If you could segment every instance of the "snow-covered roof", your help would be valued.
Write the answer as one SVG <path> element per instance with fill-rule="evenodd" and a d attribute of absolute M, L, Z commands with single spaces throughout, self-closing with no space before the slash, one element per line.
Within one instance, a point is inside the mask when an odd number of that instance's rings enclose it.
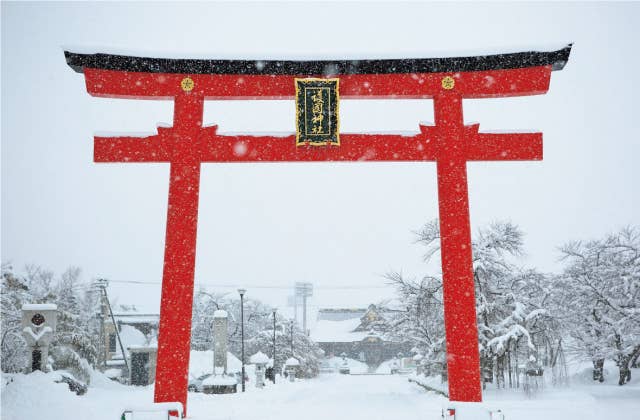
<path fill-rule="evenodd" d="M 266 355 L 260 351 L 259 350 L 256 354 L 252 355 L 250 359 L 251 363 L 258 364 L 267 364 L 270 360 L 270 358 Z"/>
<path fill-rule="evenodd" d="M 114 313 L 114 318 L 119 322 L 125 324 L 158 324 L 159 320 L 159 314 L 146 314 L 138 313 L 132 312 L 134 313 Z"/>
<path fill-rule="evenodd" d="M 292 358 L 287 359 L 285 363 L 286 366 L 299 366 L 300 364 L 300 363 L 296 358 L 290 357 Z"/>
<path fill-rule="evenodd" d="M 222 59 L 218 56 L 214 59 L 203 59 L 169 58 L 166 53 L 160 58 L 99 53 L 93 54 L 65 51 L 65 57 L 68 65 L 76 71 L 82 73 L 85 68 L 112 70 L 126 72 L 184 73 L 195 74 L 232 74 L 263 75 L 280 74 L 313 75 L 324 74 L 327 67 L 333 68 L 332 74 L 371 74 L 482 71 L 543 66 L 550 65 L 553 70 L 561 70 L 568 60 L 572 44 L 564 44 L 553 51 L 538 51 L 525 49 L 525 51 L 492 53 L 480 55 L 476 52 L 467 54 L 448 54 L 444 57 L 418 58 L 369 58 L 351 56 L 340 59 L 284 60 L 262 59 Z"/>
<path fill-rule="evenodd" d="M 365 308 L 324 308 L 318 310 L 317 319 L 319 320 L 339 321 L 343 321 L 349 319 L 359 319 L 366 313 L 367 309 Z"/>
<path fill-rule="evenodd" d="M 157 350 L 157 345 L 151 345 L 153 346 L 145 345 L 132 345 L 126 348 L 131 352 L 139 352 L 152 351 Z"/>
<path fill-rule="evenodd" d="M 134 327 L 127 325 L 123 325 L 119 332 L 119 335 L 126 353 L 128 356 L 129 348 L 136 348 L 145 347 L 148 345 L 147 340 L 144 334 Z M 120 354 L 120 349 L 118 345 L 116 356 Z"/>
<path fill-rule="evenodd" d="M 22 306 L 22 310 L 29 311 L 36 311 L 53 310 L 57 310 L 57 305 L 55 304 L 23 304 Z"/>
<path fill-rule="evenodd" d="M 311 338 L 317 342 L 349 342 L 360 341 L 366 337 L 369 332 L 363 331 L 353 332 L 360 324 L 360 318 L 358 317 L 339 321 L 318 320 L 311 332 Z"/>
<path fill-rule="evenodd" d="M 228 315 L 227 311 L 223 310 L 216 310 L 213 315 L 214 318 L 227 318 L 228 316 Z"/>

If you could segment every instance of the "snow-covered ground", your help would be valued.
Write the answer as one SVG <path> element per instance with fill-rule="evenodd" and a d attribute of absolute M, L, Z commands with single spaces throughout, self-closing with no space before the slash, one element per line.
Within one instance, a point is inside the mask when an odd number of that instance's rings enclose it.
<path fill-rule="evenodd" d="M 246 394 L 212 395 L 189 393 L 189 418 L 196 420 L 277 420 L 298 419 L 313 420 L 404 419 L 439 420 L 441 408 L 448 403 L 445 398 L 426 391 L 417 385 L 408 382 L 407 377 L 395 375 L 350 375 L 328 374 L 315 379 L 289 383 L 280 377 L 275 386 L 269 383 L 261 390 L 248 385 Z M 63 420 L 74 419 L 113 420 L 119 418 L 123 406 L 150 403 L 153 397 L 153 387 L 128 387 L 110 381 L 98 374 L 94 375 L 89 392 L 81 397 L 68 391 L 66 385 L 52 383 L 52 374 L 37 374 L 3 376 L 2 403 L 2 420 Z M 603 384 L 584 383 L 577 379 L 570 388 L 548 388 L 527 399 L 521 391 L 487 391 L 484 396 L 488 404 L 502 409 L 508 420 L 631 420 L 637 417 L 640 407 L 640 370 L 634 369 L 632 382 L 622 387 L 616 386 L 614 374 Z M 10 377 L 14 382 L 5 384 Z"/>
<path fill-rule="evenodd" d="M 352 374 L 358 374 L 367 373 L 368 369 L 367 365 L 364 363 L 354 359 L 346 358 L 347 365 L 349 366 L 350 372 Z M 337 372 L 339 368 L 343 366 L 344 362 L 341 357 L 334 357 L 326 359 L 326 363 L 330 366 Z"/>

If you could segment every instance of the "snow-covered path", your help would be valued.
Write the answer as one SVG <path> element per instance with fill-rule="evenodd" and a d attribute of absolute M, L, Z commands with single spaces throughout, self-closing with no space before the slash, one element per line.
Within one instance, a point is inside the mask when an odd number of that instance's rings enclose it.
<path fill-rule="evenodd" d="M 427 392 L 418 386 L 408 382 L 407 377 L 386 375 L 374 376 L 340 375 L 334 374 L 292 383 L 282 380 L 261 390 L 254 388 L 253 382 L 247 383 L 247 393 L 223 395 L 207 395 L 199 393 L 189 393 L 189 420 L 374 420 L 378 419 L 425 420 L 439 420 L 441 409 L 448 403 L 443 397 Z M 112 382 L 100 375 L 96 375 L 87 394 L 79 397 L 68 391 L 66 384 L 53 384 L 53 374 L 36 373 L 29 375 L 3 376 L 2 405 L 1 420 L 114 420 L 119 418 L 124 407 L 151 403 L 153 399 L 153 387 L 129 387 Z M 570 388 L 548 388 L 528 400 L 521 391 L 488 391 L 483 395 L 487 404 L 503 409 L 507 420 L 635 420 L 640 406 L 640 372 L 634 372 L 634 378 L 628 386 L 618 387 L 612 377 L 607 383 L 577 382 Z"/>
<path fill-rule="evenodd" d="M 200 394 L 189 394 L 190 416 L 198 420 L 229 420 L 302 419 L 309 420 L 346 419 L 388 420 L 393 418 L 412 419 L 426 419 L 425 414 L 431 412 L 438 415 L 442 398 L 428 395 L 417 386 L 409 384 L 406 377 L 387 375 L 383 376 L 327 375 L 312 380 L 299 382 L 293 384 L 285 383 L 261 391 L 251 390 L 243 395 L 227 396 L 212 396 Z"/>
<path fill-rule="evenodd" d="M 326 375 L 315 379 L 294 383 L 281 383 L 274 387 L 260 391 L 250 388 L 247 393 L 233 396 L 214 396 L 199 394 L 189 394 L 190 414 L 196 420 L 301 420 L 375 420 L 379 419 L 426 420 L 440 420 L 441 409 L 448 404 L 447 400 L 408 382 L 407 377 L 394 375 L 371 376 L 367 375 Z M 632 420 L 640 408 L 640 389 L 637 382 L 623 388 L 613 384 L 601 384 L 594 386 L 575 385 L 571 388 L 548 388 L 529 400 L 522 391 L 486 391 L 484 397 L 486 404 L 503 411 L 507 420 Z"/>

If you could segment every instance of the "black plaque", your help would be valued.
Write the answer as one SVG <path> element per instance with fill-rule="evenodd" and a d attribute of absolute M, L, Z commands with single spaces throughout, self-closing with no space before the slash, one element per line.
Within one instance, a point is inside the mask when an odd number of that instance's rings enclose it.
<path fill-rule="evenodd" d="M 314 146 L 339 145 L 339 79 L 323 79 L 307 78 L 305 79 L 295 79 L 296 87 L 296 124 L 297 128 L 296 145 L 310 145 Z"/>

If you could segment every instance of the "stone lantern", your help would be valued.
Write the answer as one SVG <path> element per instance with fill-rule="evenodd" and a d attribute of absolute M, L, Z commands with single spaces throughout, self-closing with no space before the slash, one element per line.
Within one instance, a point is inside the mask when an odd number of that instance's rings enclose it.
<path fill-rule="evenodd" d="M 250 362 L 255 365 L 256 383 L 256 388 L 263 388 L 264 386 L 265 372 L 266 366 L 270 361 L 269 357 L 260 351 L 259 351 L 250 358 Z"/>
<path fill-rule="evenodd" d="M 300 366 L 300 362 L 295 358 L 291 357 L 292 358 L 287 359 L 285 364 L 285 368 L 289 378 L 290 383 L 295 381 L 295 376 L 299 366 Z"/>
<path fill-rule="evenodd" d="M 46 371 L 49 347 L 56 329 L 57 317 L 57 306 L 54 304 L 26 304 L 22 306 L 22 334 L 28 346 L 30 355 L 28 364 L 26 368 L 27 374 L 36 370 Z"/>

